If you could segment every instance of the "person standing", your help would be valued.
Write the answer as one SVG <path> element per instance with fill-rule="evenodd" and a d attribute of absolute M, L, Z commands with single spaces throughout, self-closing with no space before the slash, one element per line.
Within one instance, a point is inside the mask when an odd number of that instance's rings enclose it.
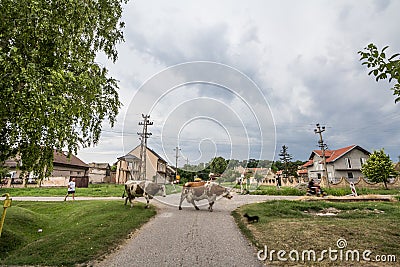
<path fill-rule="evenodd" d="M 68 185 L 68 189 L 67 194 L 64 199 L 65 202 L 67 198 L 71 193 L 72 195 L 72 199 L 75 200 L 75 189 L 76 185 L 75 182 L 75 178 L 73 178 L 69 181 Z"/>

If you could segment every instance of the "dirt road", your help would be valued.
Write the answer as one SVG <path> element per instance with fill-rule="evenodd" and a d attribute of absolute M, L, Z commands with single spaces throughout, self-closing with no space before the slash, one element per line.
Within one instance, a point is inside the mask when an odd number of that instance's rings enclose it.
<path fill-rule="evenodd" d="M 244 195 L 236 195 L 230 200 L 223 198 L 215 203 L 213 212 L 208 212 L 205 201 L 198 212 L 186 202 L 182 210 L 178 210 L 179 195 L 170 195 L 165 198 L 158 198 L 167 204 L 152 201 L 159 209 L 158 215 L 141 229 L 119 249 L 101 261 L 93 263 L 93 266 L 103 267 L 108 266 L 223 266 L 262 266 L 262 262 L 257 259 L 256 250 L 239 231 L 230 212 L 239 206 L 248 203 L 274 199 L 294 199 L 298 197 L 279 197 Z"/>

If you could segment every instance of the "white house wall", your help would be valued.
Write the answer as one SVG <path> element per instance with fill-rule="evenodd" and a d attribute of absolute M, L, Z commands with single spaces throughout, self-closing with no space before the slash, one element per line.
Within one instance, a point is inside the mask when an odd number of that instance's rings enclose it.
<path fill-rule="evenodd" d="M 353 179 L 357 179 L 364 176 L 361 171 L 361 158 L 368 159 L 369 155 L 365 153 L 361 150 L 354 148 L 339 158 L 332 162 L 327 162 L 328 180 L 337 180 L 342 177 L 348 178 L 348 173 L 352 173 Z M 318 177 L 318 172 L 322 177 L 323 171 L 323 160 L 321 156 L 314 154 L 313 161 L 313 165 L 308 167 L 308 171 L 309 177 L 315 179 Z M 348 168 L 346 162 L 346 158 L 349 158 L 351 163 L 351 168 Z"/>
<path fill-rule="evenodd" d="M 148 149 L 146 149 L 146 180 L 152 181 L 156 181 L 155 180 L 159 183 L 164 183 L 165 177 L 161 176 L 157 171 L 157 170 L 161 172 L 166 173 L 166 164 L 163 162 L 158 160 L 160 159 Z M 131 154 L 139 158 L 140 158 L 140 146 L 139 146 L 129 153 Z"/>

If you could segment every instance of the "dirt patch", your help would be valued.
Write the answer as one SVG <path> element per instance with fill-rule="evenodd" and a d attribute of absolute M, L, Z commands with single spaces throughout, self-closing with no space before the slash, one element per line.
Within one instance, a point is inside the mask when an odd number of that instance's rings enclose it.
<path fill-rule="evenodd" d="M 319 211 L 311 210 L 307 210 L 303 212 L 305 213 L 317 216 L 335 216 L 341 212 L 342 211 L 333 207 L 328 207 L 330 208 L 325 208 Z"/>

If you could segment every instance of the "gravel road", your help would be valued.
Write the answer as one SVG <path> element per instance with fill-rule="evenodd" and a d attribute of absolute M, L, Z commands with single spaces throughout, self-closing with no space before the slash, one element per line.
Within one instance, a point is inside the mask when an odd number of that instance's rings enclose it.
<path fill-rule="evenodd" d="M 179 194 L 159 198 L 164 204 L 154 200 L 150 202 L 158 207 L 159 211 L 155 218 L 146 224 L 117 250 L 100 261 L 92 263 L 95 267 L 122 266 L 247 266 L 263 266 L 261 261 L 257 259 L 256 250 L 241 233 L 236 225 L 230 212 L 239 206 L 248 203 L 274 199 L 294 199 L 298 197 L 279 197 L 244 195 L 236 195 L 230 200 L 223 198 L 214 203 L 214 212 L 208 212 L 206 202 L 199 202 L 200 211 L 196 211 L 186 200 L 182 210 L 178 210 Z"/>

